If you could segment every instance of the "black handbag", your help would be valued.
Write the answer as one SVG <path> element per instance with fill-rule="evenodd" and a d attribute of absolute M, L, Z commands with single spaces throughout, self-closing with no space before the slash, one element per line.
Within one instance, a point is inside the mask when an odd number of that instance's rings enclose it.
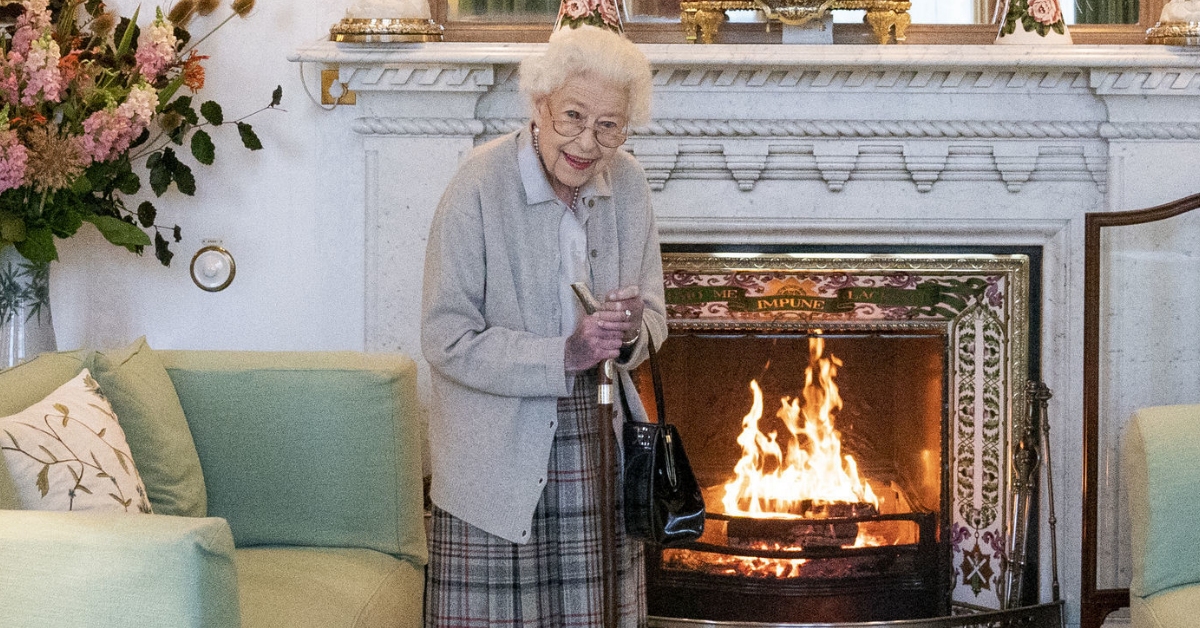
<path fill-rule="evenodd" d="M 671 545 L 697 540 L 704 529 L 705 507 L 700 489 L 688 460 L 682 441 L 675 427 L 666 421 L 661 376 L 656 359 L 653 339 L 647 332 L 652 377 L 658 415 L 658 423 L 632 421 L 627 399 L 622 390 L 626 418 L 623 427 L 624 465 L 624 516 L 627 535 L 645 542 L 660 545 Z"/>

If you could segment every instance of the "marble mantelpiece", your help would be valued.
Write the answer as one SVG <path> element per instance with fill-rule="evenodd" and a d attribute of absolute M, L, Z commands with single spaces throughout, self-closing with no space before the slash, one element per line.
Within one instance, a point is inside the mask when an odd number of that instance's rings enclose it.
<path fill-rule="evenodd" d="M 1200 51 L 1154 46 L 904 46 L 672 45 L 642 45 L 654 67 L 656 87 L 652 123 L 635 130 L 626 146 L 647 169 L 663 242 L 677 244 L 1036 246 L 1043 252 L 1041 376 L 1054 392 L 1051 414 L 1062 588 L 1074 623 L 1078 619 L 1082 333 L 1081 329 L 1083 217 L 1086 212 L 1148 207 L 1198 191 L 1194 173 L 1200 165 Z M 444 43 L 367 47 L 320 42 L 297 50 L 291 60 L 338 68 L 341 81 L 358 94 L 355 130 L 362 139 L 366 178 L 367 348 L 419 354 L 418 315 L 424 240 L 439 197 L 463 150 L 525 124 L 525 105 L 517 89 L 517 64 L 541 45 Z M 1114 587 L 1128 581 L 1128 558 L 1117 551 L 1100 561 Z M 1116 465 L 1101 480 L 1101 491 L 1120 492 Z"/>

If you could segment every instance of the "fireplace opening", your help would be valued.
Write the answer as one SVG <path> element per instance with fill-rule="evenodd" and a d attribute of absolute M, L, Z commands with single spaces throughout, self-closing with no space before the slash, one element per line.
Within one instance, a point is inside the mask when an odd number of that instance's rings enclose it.
<path fill-rule="evenodd" d="M 1014 482 L 1013 445 L 1029 426 L 1026 386 L 1035 370 L 1036 330 L 1030 256 L 1022 253 L 695 252 L 669 251 L 663 255 L 669 339 L 660 352 L 667 417 L 679 430 L 704 492 L 708 516 L 704 537 L 683 547 L 648 548 L 646 583 L 651 626 L 684 626 L 696 621 L 727 621 L 737 625 L 795 625 L 928 620 L 939 626 L 965 614 L 1019 607 L 1008 590 L 1012 582 L 1036 573 L 1036 554 L 1022 556 L 1017 569 L 1009 559 L 1014 547 L 1037 546 L 1012 525 L 1020 492 Z M 635 377 L 645 400 L 652 396 L 648 368 Z"/>
<path fill-rule="evenodd" d="M 652 553 L 648 565 L 650 615 L 779 623 L 910 619 L 948 613 L 950 548 L 947 528 L 945 425 L 946 336 L 926 333 L 734 333 L 675 330 L 660 354 L 666 406 L 684 441 L 710 511 L 705 534 L 696 544 Z"/>

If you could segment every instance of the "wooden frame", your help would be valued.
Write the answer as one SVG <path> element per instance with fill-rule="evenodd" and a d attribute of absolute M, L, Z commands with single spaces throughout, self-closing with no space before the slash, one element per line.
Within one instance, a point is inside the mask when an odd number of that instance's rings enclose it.
<path fill-rule="evenodd" d="M 1084 438 L 1084 468 L 1081 563 L 1080 628 L 1100 628 L 1109 614 L 1130 604 L 1128 588 L 1110 589 L 1097 589 L 1098 508 L 1098 473 L 1101 462 L 1099 454 L 1100 425 L 1099 416 L 1101 230 L 1105 228 L 1146 224 L 1178 216 L 1200 207 L 1200 193 L 1148 209 L 1119 212 L 1087 213 L 1085 219 L 1083 424 Z"/>
<path fill-rule="evenodd" d="M 448 3 L 456 0 L 429 0 L 433 19 L 445 27 L 444 40 L 464 42 L 546 42 L 553 25 L 550 18 L 543 22 L 510 22 L 450 21 Z M 1145 44 L 1147 28 L 1155 25 L 1167 0 L 1141 0 L 1139 8 L 1139 23 L 1130 25 L 1100 25 L 1078 24 L 1068 26 L 1075 44 Z M 999 26 L 994 24 L 974 24 L 940 25 L 914 23 L 908 27 L 906 45 L 946 44 L 951 45 L 990 44 L 995 41 Z M 683 27 L 677 22 L 632 22 L 625 25 L 625 31 L 632 40 L 639 43 L 687 43 Z M 781 43 L 781 27 L 773 23 L 768 31 L 764 24 L 744 23 L 728 23 L 721 26 L 718 43 Z M 869 25 L 839 23 L 834 25 L 834 44 L 876 44 Z"/>

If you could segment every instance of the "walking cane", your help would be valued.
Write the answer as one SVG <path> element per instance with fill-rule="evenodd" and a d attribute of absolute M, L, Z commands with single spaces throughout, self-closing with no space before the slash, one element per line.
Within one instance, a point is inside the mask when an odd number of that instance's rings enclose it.
<path fill-rule="evenodd" d="M 617 565 L 615 531 L 616 500 L 615 496 L 616 446 L 612 424 L 614 416 L 614 383 L 615 369 L 613 360 L 609 359 L 602 362 L 598 375 L 598 417 L 600 425 L 600 467 L 599 480 L 601 527 L 601 551 L 603 559 L 602 594 L 603 625 L 607 628 L 617 628 L 619 613 L 619 595 L 617 581 Z M 571 285 L 588 315 L 594 314 L 599 308 L 598 302 L 584 283 L 576 282 Z"/>

